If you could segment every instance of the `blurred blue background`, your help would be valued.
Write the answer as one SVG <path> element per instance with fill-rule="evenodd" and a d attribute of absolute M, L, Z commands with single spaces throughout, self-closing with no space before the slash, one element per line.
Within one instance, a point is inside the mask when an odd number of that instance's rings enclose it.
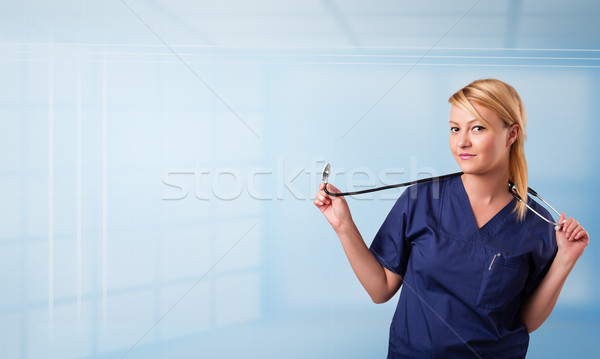
<path fill-rule="evenodd" d="M 596 1 L 342 1 L 327 0 L 303 1 L 4 1 L 0 5 L 0 352 L 2 358 L 138 358 L 163 357 L 258 358 L 385 358 L 389 329 L 398 296 L 383 305 L 373 304 L 354 276 L 336 236 L 313 202 L 324 161 L 332 162 L 333 184 L 350 190 L 459 170 L 448 148 L 449 95 L 475 79 L 492 77 L 507 81 L 519 91 L 529 116 L 527 151 L 531 186 L 559 209 L 576 218 L 588 229 L 593 241 L 567 281 L 553 314 L 532 337 L 528 358 L 597 357 L 596 342 L 600 334 L 600 292 L 594 278 L 599 269 L 597 205 L 599 193 L 597 100 L 600 96 L 600 7 Z M 390 191 L 348 199 L 353 217 L 368 245 L 401 192 Z"/>

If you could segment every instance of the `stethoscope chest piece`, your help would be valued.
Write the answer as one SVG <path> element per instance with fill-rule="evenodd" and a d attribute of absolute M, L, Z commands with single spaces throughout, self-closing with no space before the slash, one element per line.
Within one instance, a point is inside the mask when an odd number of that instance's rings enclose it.
<path fill-rule="evenodd" d="M 324 167 L 322 173 L 322 182 L 323 180 L 326 184 L 328 182 L 328 178 L 330 173 L 330 163 L 327 163 Z"/>

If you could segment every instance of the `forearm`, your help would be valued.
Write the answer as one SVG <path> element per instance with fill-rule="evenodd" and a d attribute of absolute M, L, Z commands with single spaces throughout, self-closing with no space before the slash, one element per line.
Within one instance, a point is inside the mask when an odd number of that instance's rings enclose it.
<path fill-rule="evenodd" d="M 563 286 L 575 263 L 575 262 L 564 257 L 559 250 L 547 274 L 527 301 L 521 311 L 521 319 L 530 333 L 534 331 L 541 326 L 551 313 L 556 303 Z"/>
<path fill-rule="evenodd" d="M 368 248 L 354 223 L 352 221 L 336 231 L 346 255 L 355 274 L 371 298 L 375 303 L 383 303 L 390 299 L 396 292 L 399 286 L 399 281 L 394 281 L 391 285 L 388 281 L 385 269 L 377 260 L 373 254 Z"/>

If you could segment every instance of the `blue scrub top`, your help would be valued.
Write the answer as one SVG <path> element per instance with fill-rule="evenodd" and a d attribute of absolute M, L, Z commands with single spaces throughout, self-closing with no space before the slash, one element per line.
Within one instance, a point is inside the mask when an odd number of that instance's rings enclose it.
<path fill-rule="evenodd" d="M 477 226 L 469 200 L 460 176 L 415 185 L 404 191 L 391 210 L 370 246 L 370 250 L 384 267 L 404 278 L 399 301 L 391 324 L 388 358 L 525 358 L 530 335 L 518 316 L 520 307 L 546 274 L 556 254 L 557 246 L 553 227 L 528 210 L 524 221 L 518 221 L 513 210 L 517 202 L 515 198 L 481 228 Z M 547 218 L 552 218 L 542 206 L 529 199 L 529 205 Z"/>

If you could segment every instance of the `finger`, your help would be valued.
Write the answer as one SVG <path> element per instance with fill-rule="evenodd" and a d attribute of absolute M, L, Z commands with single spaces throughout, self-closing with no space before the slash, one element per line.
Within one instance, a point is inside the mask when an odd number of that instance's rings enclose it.
<path fill-rule="evenodd" d="M 564 235 L 568 235 L 568 230 L 569 226 L 573 220 L 573 218 L 571 217 L 567 219 L 562 221 L 563 225 L 562 226 L 562 231 L 566 234 Z"/>
<path fill-rule="evenodd" d="M 320 207 L 326 206 L 330 204 L 332 202 L 329 200 L 320 198 L 316 198 L 314 201 L 315 205 L 319 206 Z"/>
<path fill-rule="evenodd" d="M 578 226 L 573 233 L 573 239 L 576 240 L 577 240 L 583 237 L 584 234 L 586 233 L 582 226 Z"/>
<path fill-rule="evenodd" d="M 589 235 L 586 230 L 582 228 L 580 232 L 577 233 L 573 240 L 581 241 L 588 245 L 590 240 L 589 237 Z"/>
<path fill-rule="evenodd" d="M 572 235 L 574 230 L 576 229 L 579 224 L 578 222 L 571 217 L 570 217 L 565 224 L 566 228 L 566 233 L 568 238 L 571 238 Z"/>
<path fill-rule="evenodd" d="M 577 221 L 574 221 L 575 226 L 574 227 L 571 231 L 571 233 L 569 237 L 570 240 L 574 240 L 575 235 L 579 230 L 580 226 L 581 227 Z"/>
<path fill-rule="evenodd" d="M 579 238 L 582 240 L 587 244 L 585 245 L 589 244 L 590 240 L 589 234 L 584 229 L 584 234 Z"/>
<path fill-rule="evenodd" d="M 328 187 L 327 184 L 322 183 L 320 186 L 319 194 L 320 193 L 324 195 L 326 195 L 328 194 L 324 191 L 329 189 L 329 185 Z"/>
<path fill-rule="evenodd" d="M 328 196 L 323 192 L 319 192 L 316 197 L 317 200 L 323 203 L 328 203 L 330 200 Z"/>
<path fill-rule="evenodd" d="M 579 234 L 580 230 L 579 227 L 576 227 L 567 238 L 568 238 L 569 241 L 571 241 L 575 240 L 575 237 Z"/>

